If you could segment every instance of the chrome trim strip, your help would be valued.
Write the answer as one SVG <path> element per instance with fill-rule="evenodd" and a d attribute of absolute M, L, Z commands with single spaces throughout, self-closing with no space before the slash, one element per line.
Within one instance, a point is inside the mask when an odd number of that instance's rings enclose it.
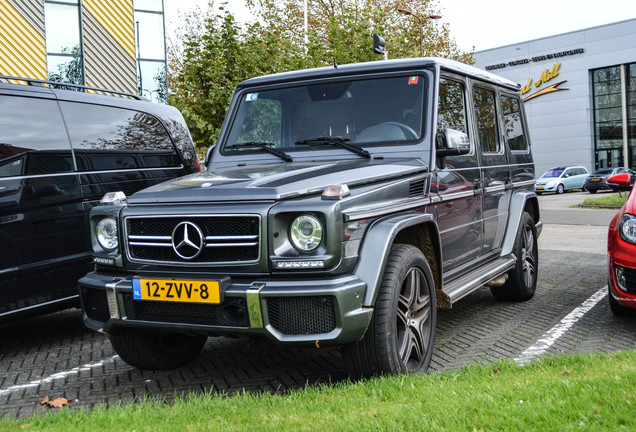
<path fill-rule="evenodd" d="M 219 243 L 205 244 L 205 247 L 250 247 L 257 246 L 259 242 L 253 242 L 251 243 Z"/>
<path fill-rule="evenodd" d="M 262 283 L 253 283 L 246 291 L 246 298 L 248 310 L 248 314 L 250 321 L 250 328 L 262 328 L 265 326 L 263 324 L 262 311 L 260 299 L 260 292 L 266 285 Z"/>
<path fill-rule="evenodd" d="M 127 243 L 132 246 L 139 246 L 158 247 L 172 247 L 172 243 L 160 243 L 140 242 L 131 242 L 133 241 Z"/>
<path fill-rule="evenodd" d="M 513 187 L 517 187 L 532 186 L 536 184 L 536 180 L 528 180 L 526 181 L 518 182 L 514 182 L 512 183 Z"/>
<path fill-rule="evenodd" d="M 505 185 L 499 185 L 497 186 L 485 187 L 484 190 L 485 193 L 491 193 L 505 191 L 506 189 Z"/>
<path fill-rule="evenodd" d="M 439 195 L 440 199 L 441 202 L 465 198 L 473 197 L 475 194 L 475 190 L 468 190 L 470 191 L 465 191 L 448 194 L 445 194 Z"/>
<path fill-rule="evenodd" d="M 206 236 L 205 239 L 206 241 L 227 240 L 248 240 L 257 239 L 259 235 L 242 235 L 238 236 Z"/>
<path fill-rule="evenodd" d="M 171 237 L 169 236 L 155 236 L 135 235 L 129 235 L 128 238 L 130 240 L 144 240 L 148 241 L 152 240 L 161 241 L 171 241 Z"/>
<path fill-rule="evenodd" d="M 105 284 L 107 301 L 111 319 L 120 319 L 121 317 L 120 309 L 119 309 L 117 301 L 117 287 L 124 279 L 118 279 L 113 282 Z"/>
<path fill-rule="evenodd" d="M 377 205 L 359 209 L 358 211 L 344 212 L 344 218 L 346 222 L 370 218 L 401 211 L 415 209 L 431 204 L 431 198 L 424 198 L 415 200 L 413 199 L 402 200 L 396 204 L 394 203 L 388 206 L 383 207 Z"/>

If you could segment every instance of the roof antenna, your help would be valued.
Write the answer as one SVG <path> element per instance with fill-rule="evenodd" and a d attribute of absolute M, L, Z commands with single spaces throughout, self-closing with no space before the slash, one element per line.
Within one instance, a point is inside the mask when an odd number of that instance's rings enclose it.
<path fill-rule="evenodd" d="M 338 67 L 336 60 L 336 58 L 334 55 L 333 59 L 333 63 L 334 69 L 337 69 Z"/>

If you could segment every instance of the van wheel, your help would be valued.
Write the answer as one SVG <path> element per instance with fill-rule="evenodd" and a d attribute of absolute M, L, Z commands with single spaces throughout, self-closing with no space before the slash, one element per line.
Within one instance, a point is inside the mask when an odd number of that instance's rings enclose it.
<path fill-rule="evenodd" d="M 426 371 L 430 363 L 434 344 L 436 317 L 437 313 L 434 280 L 430 267 L 425 257 L 419 249 L 410 245 L 396 245 L 391 250 L 375 305 L 374 313 L 367 331 L 360 341 L 343 347 L 343 354 L 349 374 L 353 379 L 381 374 L 393 374 Z"/>
<path fill-rule="evenodd" d="M 142 369 L 163 370 L 173 369 L 190 362 L 200 353 L 207 340 L 206 336 L 172 333 L 163 333 L 151 332 L 135 329 L 127 329 L 115 334 L 109 335 L 112 346 L 119 356 L 128 364 Z"/>
<path fill-rule="evenodd" d="M 556 192 L 558 194 L 563 194 L 565 190 L 563 184 L 559 184 L 557 187 Z"/>
<path fill-rule="evenodd" d="M 499 300 L 506 300 L 523 301 L 531 299 L 535 293 L 538 274 L 538 252 L 536 227 L 532 218 L 526 211 L 522 216 L 516 237 L 513 252 L 517 259 L 515 266 L 512 270 L 508 272 L 508 279 L 504 285 L 499 287 L 491 287 L 491 291 L 495 298 Z"/>

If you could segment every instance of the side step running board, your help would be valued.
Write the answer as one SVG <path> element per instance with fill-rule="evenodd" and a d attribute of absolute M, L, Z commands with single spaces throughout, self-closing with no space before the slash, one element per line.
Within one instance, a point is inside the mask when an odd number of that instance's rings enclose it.
<path fill-rule="evenodd" d="M 516 258 L 512 254 L 505 257 L 501 258 L 461 277 L 451 282 L 444 286 L 443 290 L 449 297 L 452 304 L 491 281 L 507 272 L 515 266 Z"/>

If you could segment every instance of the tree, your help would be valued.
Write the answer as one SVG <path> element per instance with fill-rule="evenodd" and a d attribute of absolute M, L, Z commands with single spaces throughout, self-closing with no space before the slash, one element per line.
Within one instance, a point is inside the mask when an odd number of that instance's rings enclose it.
<path fill-rule="evenodd" d="M 385 36 L 389 59 L 419 56 L 419 21 L 412 17 L 405 17 L 397 12 L 398 7 L 404 7 L 419 15 L 434 14 L 432 0 L 410 1 L 384 0 L 308 0 L 308 43 L 305 45 L 303 2 L 291 0 L 245 0 L 258 20 L 241 27 L 230 12 L 224 9 L 225 2 L 214 12 L 214 2 L 210 2 L 206 13 L 197 12 L 186 17 L 181 31 L 182 39 L 169 47 L 169 65 L 168 82 L 170 90 L 169 102 L 180 109 L 188 125 L 197 148 L 204 149 L 215 143 L 236 85 L 244 79 L 260 75 L 333 64 L 334 60 L 339 64 L 368 61 L 379 59 L 372 49 L 372 34 L 377 33 Z M 429 20 L 425 20 L 424 50 L 426 54 L 452 58 L 472 64 L 472 54 L 460 52 L 445 25 L 434 24 Z"/>
<path fill-rule="evenodd" d="M 341 64 L 357 61 L 377 60 L 377 56 L 371 51 L 373 32 L 382 35 L 385 39 L 389 58 L 418 57 L 420 44 L 419 31 L 420 22 L 414 17 L 401 15 L 397 9 L 405 8 L 422 17 L 438 13 L 433 0 L 307 0 L 308 15 L 308 39 L 307 52 L 310 66 L 331 64 L 334 58 Z M 304 19 L 303 2 L 296 0 L 245 0 L 251 11 L 259 20 L 276 29 L 295 45 L 300 52 L 304 51 Z M 424 30 L 423 46 L 425 55 L 451 58 L 468 63 L 473 62 L 471 53 L 461 53 L 451 36 L 447 24 L 424 20 L 423 25 Z"/>

